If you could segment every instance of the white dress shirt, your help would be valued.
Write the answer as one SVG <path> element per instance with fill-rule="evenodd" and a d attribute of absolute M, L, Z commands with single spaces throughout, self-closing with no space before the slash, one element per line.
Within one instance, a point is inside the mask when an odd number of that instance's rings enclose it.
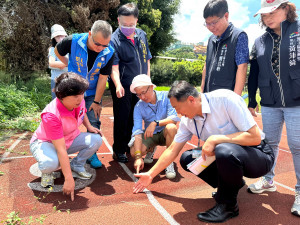
<path fill-rule="evenodd" d="M 201 140 L 205 141 L 212 135 L 226 135 L 238 132 L 246 132 L 256 124 L 242 97 L 230 90 L 224 89 L 220 89 L 207 93 L 201 94 L 202 107 L 202 111 L 203 117 L 197 116 L 192 119 L 182 116 L 178 131 L 174 139 L 175 142 L 180 143 L 186 142 L 191 139 L 193 135 L 200 136 Z M 262 141 L 265 137 L 265 134 L 260 130 Z M 194 119 L 195 119 L 197 127 L 198 135 L 195 126 Z"/>

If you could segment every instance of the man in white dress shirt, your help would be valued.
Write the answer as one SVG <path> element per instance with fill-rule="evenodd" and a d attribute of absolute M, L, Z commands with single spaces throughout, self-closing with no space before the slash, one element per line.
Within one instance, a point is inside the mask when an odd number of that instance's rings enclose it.
<path fill-rule="evenodd" d="M 134 188 L 134 193 L 138 193 L 151 183 L 154 177 L 175 160 L 187 141 L 191 139 L 194 134 L 204 141 L 201 154 L 203 158 L 215 155 L 216 160 L 197 176 L 213 187 L 218 188 L 215 196 L 216 204 L 213 208 L 198 214 L 198 219 L 207 222 L 222 222 L 239 215 L 239 209 L 237 203 L 237 196 L 239 191 L 245 184 L 243 177 L 256 178 L 265 174 L 271 169 L 274 162 L 274 155 L 272 150 L 265 139 L 264 134 L 259 128 L 248 110 L 246 105 L 240 96 L 229 90 L 221 89 L 207 93 L 201 94 L 191 85 L 185 81 L 175 81 L 171 87 L 168 96 L 172 105 L 182 117 L 178 131 L 173 142 L 168 149 L 166 149 L 157 162 L 148 172 L 134 175 L 140 178 Z M 181 166 L 188 171 L 187 166 L 193 160 L 192 149 L 183 153 L 180 160 Z"/>

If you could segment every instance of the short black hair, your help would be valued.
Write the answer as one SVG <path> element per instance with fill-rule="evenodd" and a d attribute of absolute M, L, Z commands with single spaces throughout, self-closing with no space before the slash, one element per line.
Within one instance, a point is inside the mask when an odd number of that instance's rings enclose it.
<path fill-rule="evenodd" d="M 61 100 L 62 99 L 68 96 L 71 96 L 83 94 L 88 88 L 89 86 L 89 82 L 84 78 L 77 74 L 73 72 L 67 72 L 63 73 L 55 79 L 55 93 L 57 98 Z"/>
<path fill-rule="evenodd" d="M 207 4 L 204 9 L 203 14 L 204 19 L 215 16 L 220 17 L 220 18 L 224 16 L 227 11 L 228 13 L 228 5 L 226 0 L 210 0 Z"/>
<path fill-rule="evenodd" d="M 135 3 L 131 2 L 121 6 L 118 10 L 117 13 L 119 18 L 119 16 L 129 16 L 133 15 L 136 18 L 138 18 L 139 12 L 137 5 Z"/>
<path fill-rule="evenodd" d="M 171 86 L 171 88 L 168 94 L 168 98 L 174 97 L 177 101 L 181 102 L 186 100 L 189 96 L 192 96 L 196 98 L 199 97 L 199 93 L 195 87 L 186 81 L 182 80 L 180 81 L 175 81 Z"/>

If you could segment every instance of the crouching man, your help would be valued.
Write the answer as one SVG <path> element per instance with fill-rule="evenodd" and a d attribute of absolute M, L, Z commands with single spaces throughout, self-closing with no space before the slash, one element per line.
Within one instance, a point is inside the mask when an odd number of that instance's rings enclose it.
<path fill-rule="evenodd" d="M 135 159 L 134 166 L 137 171 L 137 173 L 144 168 L 144 163 L 153 163 L 153 156 L 157 145 L 169 147 L 173 140 L 177 132 L 176 122 L 180 120 L 177 116 L 175 109 L 171 106 L 167 91 L 154 91 L 155 86 L 151 81 L 150 77 L 144 74 L 137 76 L 134 78 L 130 87 L 130 91 L 135 94 L 140 99 L 134 107 L 134 116 L 133 114 L 134 126 L 132 132 L 132 138 L 129 144 L 131 154 Z M 175 178 L 176 174 L 174 168 L 174 163 L 170 161 L 166 169 L 166 177 L 170 179 Z M 145 160 L 141 157 L 146 155 Z M 145 129 L 143 131 L 143 121 Z"/>
<path fill-rule="evenodd" d="M 208 156 L 215 156 L 215 161 L 197 176 L 213 187 L 218 188 L 215 196 L 216 204 L 213 208 L 198 214 L 198 219 L 205 222 L 223 222 L 233 217 L 238 216 L 239 212 L 237 201 L 237 196 L 239 191 L 245 184 L 243 177 L 256 178 L 265 174 L 271 169 L 274 162 L 274 155 L 272 150 L 264 138 L 264 134 L 259 128 L 249 112 L 245 103 L 240 96 L 229 90 L 221 89 L 207 93 L 201 94 L 191 85 L 185 81 L 175 81 L 170 90 L 168 96 L 172 105 L 182 117 L 178 131 L 170 147 L 164 151 L 157 163 L 147 172 L 134 175 L 140 178 L 134 187 L 133 192 L 137 193 L 141 191 L 151 183 L 153 178 L 169 165 L 169 163 L 174 161 L 185 144 L 194 135 L 204 141 L 201 154 L 204 159 Z M 190 150 L 183 153 L 180 160 L 181 166 L 188 171 L 187 165 L 194 160 L 193 155 L 193 151 Z"/>

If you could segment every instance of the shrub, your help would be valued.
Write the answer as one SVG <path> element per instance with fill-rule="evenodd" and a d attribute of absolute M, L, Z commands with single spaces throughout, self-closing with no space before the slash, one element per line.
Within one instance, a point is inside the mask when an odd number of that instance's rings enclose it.
<path fill-rule="evenodd" d="M 153 83 L 157 85 L 170 85 L 176 79 L 175 75 L 173 71 L 173 62 L 169 60 L 159 59 L 157 59 L 154 64 L 151 64 L 151 78 Z"/>

